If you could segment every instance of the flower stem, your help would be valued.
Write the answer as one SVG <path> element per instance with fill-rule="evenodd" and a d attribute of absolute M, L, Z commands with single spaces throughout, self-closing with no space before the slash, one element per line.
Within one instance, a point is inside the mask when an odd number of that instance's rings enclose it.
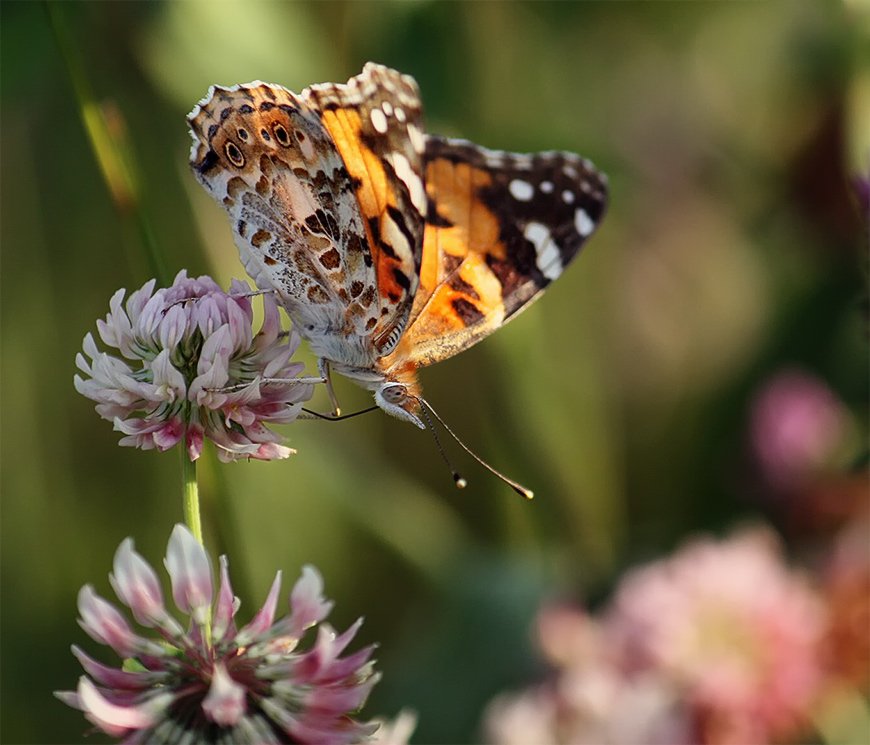
<path fill-rule="evenodd" d="M 185 448 L 179 448 L 181 454 L 182 470 L 183 508 L 185 523 L 197 541 L 204 546 L 200 508 L 198 485 L 196 470 L 196 461 L 191 461 Z M 210 615 L 205 621 L 202 628 L 207 645 L 211 645 L 211 620 Z"/>
<path fill-rule="evenodd" d="M 203 545 L 203 538 L 200 511 L 198 487 L 195 461 L 191 461 L 185 448 L 180 448 L 182 468 L 183 510 L 185 523 L 199 543 Z"/>

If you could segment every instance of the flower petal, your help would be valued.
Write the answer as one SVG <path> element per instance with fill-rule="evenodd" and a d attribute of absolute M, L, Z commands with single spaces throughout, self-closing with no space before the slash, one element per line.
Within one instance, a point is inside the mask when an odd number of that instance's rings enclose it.
<path fill-rule="evenodd" d="M 128 672 L 107 666 L 95 660 L 74 644 L 71 649 L 73 654 L 82 666 L 87 674 L 91 676 L 99 684 L 116 689 L 135 691 L 147 689 L 166 678 L 166 672 Z"/>
<path fill-rule="evenodd" d="M 95 593 L 92 585 L 84 585 L 78 595 L 78 607 L 81 617 L 79 622 L 84 631 L 96 641 L 109 646 L 121 657 L 131 657 L 142 650 L 144 640 L 137 636 L 117 609 Z"/>
<path fill-rule="evenodd" d="M 257 614 L 246 626 L 242 628 L 237 636 L 237 642 L 240 646 L 244 646 L 266 632 L 273 623 L 280 590 L 282 573 L 279 569 L 272 584 L 270 591 L 264 604 Z"/>
<path fill-rule="evenodd" d="M 163 694 L 151 699 L 148 703 L 134 706 L 122 706 L 111 703 L 104 697 L 90 680 L 83 676 L 79 680 L 77 692 L 79 702 L 88 719 L 110 735 L 120 736 L 131 730 L 148 728 L 158 721 L 161 709 L 165 709 L 174 698 L 173 694 Z"/>
<path fill-rule="evenodd" d="M 323 579 L 317 570 L 311 565 L 305 565 L 302 570 L 302 575 L 293 588 L 290 599 L 291 609 L 291 614 L 288 620 L 290 636 L 300 637 L 304 631 L 327 617 L 333 606 L 333 602 L 323 599 Z"/>
<path fill-rule="evenodd" d="M 199 458 L 202 452 L 204 441 L 204 433 L 202 427 L 198 424 L 192 424 L 188 426 L 186 434 L 186 447 L 189 459 L 194 462 Z"/>
<path fill-rule="evenodd" d="M 115 554 L 113 572 L 109 577 L 110 582 L 120 600 L 130 607 L 136 620 L 145 627 L 152 627 L 157 625 L 174 635 L 182 634 L 183 630 L 167 613 L 159 581 L 153 569 L 133 547 L 133 539 L 127 538 L 120 545 Z"/>
<path fill-rule="evenodd" d="M 208 693 L 202 702 L 202 709 L 208 718 L 222 727 L 232 727 L 236 725 L 246 712 L 246 691 L 245 687 L 234 681 L 228 673 L 223 663 L 217 662 L 214 666 L 213 676 Z"/>
<path fill-rule="evenodd" d="M 392 721 L 375 720 L 380 726 L 374 734 L 372 741 L 373 745 L 407 745 L 413 733 L 417 723 L 417 714 L 411 710 L 403 709 Z"/>
<path fill-rule="evenodd" d="M 162 348 L 162 352 L 172 352 L 185 335 L 188 329 L 188 313 L 183 303 L 178 303 L 167 308 L 160 322 L 158 330 L 158 339 Z"/>
<path fill-rule="evenodd" d="M 173 402 L 177 400 L 182 400 L 186 397 L 187 389 L 183 374 L 172 364 L 170 348 L 164 348 L 151 363 L 152 380 L 155 387 L 154 398 L 161 401 Z"/>
<path fill-rule="evenodd" d="M 194 537 L 186 526 L 177 524 L 173 529 L 168 545 L 164 563 L 170 575 L 174 600 L 180 611 L 190 614 L 199 625 L 204 625 L 209 615 L 213 594 L 212 574 L 208 556 L 204 548 Z"/>
<path fill-rule="evenodd" d="M 233 619 L 238 608 L 238 599 L 234 597 L 228 572 L 228 560 L 226 556 L 220 556 L 220 585 L 217 604 L 214 615 L 212 631 L 215 642 L 219 643 L 228 634 L 235 634 Z"/>

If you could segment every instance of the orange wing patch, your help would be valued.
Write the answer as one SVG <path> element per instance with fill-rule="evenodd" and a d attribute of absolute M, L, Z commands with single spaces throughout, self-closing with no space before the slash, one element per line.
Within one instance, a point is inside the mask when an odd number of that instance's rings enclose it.
<path fill-rule="evenodd" d="M 435 159 L 427 165 L 425 181 L 432 211 L 424 235 L 420 282 L 407 329 L 394 353 L 382 361 L 385 370 L 409 360 L 418 366 L 428 365 L 457 353 L 502 325 L 504 318 L 502 283 L 486 262 L 489 256 L 504 261 L 507 249 L 499 240 L 500 229 L 497 217 L 474 195 L 493 184 L 490 174 L 465 162 L 455 163 L 446 159 Z"/>
<path fill-rule="evenodd" d="M 604 214 L 607 188 L 603 178 L 588 161 L 569 153 L 552 152 L 527 155 L 486 150 L 465 141 L 429 136 L 426 143 L 426 190 L 429 201 L 423 247 L 420 284 L 403 338 L 394 353 L 380 362 L 388 377 L 397 366 L 410 361 L 418 366 L 433 364 L 469 347 L 529 306 L 575 257 Z"/>
<path fill-rule="evenodd" d="M 387 221 L 378 219 L 388 212 L 388 208 L 398 209 L 395 193 L 390 190 L 383 160 L 364 145 L 362 137 L 362 124 L 358 110 L 337 109 L 323 112 L 322 121 L 356 185 L 355 193 L 363 216 L 366 234 L 376 272 L 379 292 L 393 303 L 399 303 L 407 289 L 402 287 L 397 278 L 402 274 L 407 275 L 413 271 L 413 261 L 401 261 L 400 255 L 390 255 L 385 248 L 391 247 L 394 238 L 387 234 Z M 378 235 L 373 234 L 373 225 L 378 225 Z"/>
<path fill-rule="evenodd" d="M 423 236 L 426 199 L 422 176 L 425 141 L 422 132 L 422 112 L 416 83 L 409 77 L 379 65 L 368 64 L 360 74 L 343 85 L 328 84 L 313 86 L 302 93 L 302 97 L 319 116 L 352 180 L 354 192 L 365 227 L 365 235 L 369 249 L 366 260 L 376 273 L 378 309 L 377 321 L 369 330 L 372 345 L 379 355 L 387 354 L 393 349 L 405 327 L 417 287 Z"/>
<path fill-rule="evenodd" d="M 487 207 L 474 198 L 476 192 L 493 184 L 491 175 L 466 163 L 453 163 L 445 159 L 438 159 L 428 164 L 426 172 L 426 189 L 431 202 L 438 211 L 433 224 L 428 226 L 424 234 L 423 266 L 421 270 L 421 284 L 432 287 L 436 284 L 439 262 L 436 256 L 442 252 L 459 257 L 464 257 L 469 253 L 493 253 L 500 259 L 505 259 L 505 248 L 498 243 L 499 225 L 497 218 Z M 439 249 L 435 252 L 426 252 L 425 243 L 428 239 L 436 241 Z M 433 281 L 427 284 L 430 274 Z"/>

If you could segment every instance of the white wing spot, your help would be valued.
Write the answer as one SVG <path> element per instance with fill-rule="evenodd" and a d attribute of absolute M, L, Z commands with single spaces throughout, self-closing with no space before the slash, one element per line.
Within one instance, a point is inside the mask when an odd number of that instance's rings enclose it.
<path fill-rule="evenodd" d="M 540 185 L 540 190 L 544 193 L 548 194 L 553 192 L 554 188 L 554 184 L 550 181 L 543 181 Z"/>
<path fill-rule="evenodd" d="M 571 178 L 577 178 L 578 174 L 577 170 L 573 167 L 569 165 L 565 165 L 562 170 L 565 175 Z"/>
<path fill-rule="evenodd" d="M 393 109 L 392 104 L 388 101 L 384 101 L 381 106 L 382 109 L 385 115 L 389 117 L 393 114 Z"/>
<path fill-rule="evenodd" d="M 562 272 L 562 266 L 561 257 L 557 246 L 553 241 L 549 230 L 545 225 L 535 222 L 529 222 L 524 231 L 524 237 L 534 245 L 536 253 L 536 265 L 545 278 L 552 280 L 558 277 Z"/>
<path fill-rule="evenodd" d="M 371 123 L 376 131 L 382 134 L 386 133 L 388 128 L 386 115 L 380 108 L 373 108 L 370 113 Z"/>
<path fill-rule="evenodd" d="M 595 224 L 583 208 L 578 208 L 575 212 L 575 217 L 574 221 L 576 230 L 579 235 L 585 238 L 591 234 L 595 228 Z"/>
<path fill-rule="evenodd" d="M 406 120 L 406 115 L 404 110 L 400 107 L 396 107 L 394 111 L 396 117 L 399 122 L 404 123 Z"/>
<path fill-rule="evenodd" d="M 575 197 L 574 193 L 568 190 L 562 191 L 562 200 L 567 204 L 571 204 L 575 201 Z"/>
<path fill-rule="evenodd" d="M 413 205 L 421 214 L 425 214 L 427 205 L 426 195 L 422 180 L 417 173 L 415 173 L 406 157 L 400 153 L 392 153 L 388 158 L 392 165 L 397 176 L 408 188 L 410 197 Z"/>
<path fill-rule="evenodd" d="M 519 179 L 513 179 L 509 184 L 509 190 L 512 196 L 519 201 L 527 201 L 531 200 L 534 194 L 534 188 L 529 182 Z"/>
<path fill-rule="evenodd" d="M 421 130 L 416 126 L 412 124 L 408 124 L 407 129 L 408 135 L 415 152 L 419 153 L 423 153 L 425 146 L 425 141 Z"/>
<path fill-rule="evenodd" d="M 317 156 L 311 138 L 306 137 L 299 145 L 299 147 L 305 160 L 309 162 L 317 162 Z"/>

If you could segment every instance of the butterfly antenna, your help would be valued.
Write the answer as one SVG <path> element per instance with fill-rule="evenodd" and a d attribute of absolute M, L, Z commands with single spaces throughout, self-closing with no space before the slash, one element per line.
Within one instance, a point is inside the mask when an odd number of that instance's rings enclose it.
<path fill-rule="evenodd" d="M 467 481 L 455 469 L 449 459 L 442 445 L 435 428 L 429 416 L 426 407 L 421 407 L 421 412 L 430 432 L 434 439 L 439 452 L 441 456 L 451 473 L 457 488 L 464 489 L 467 485 Z"/>
<path fill-rule="evenodd" d="M 453 472 L 454 478 L 460 488 L 464 487 L 466 482 L 452 468 L 442 448 L 426 410 L 431 413 L 450 435 L 463 449 L 481 465 L 527 500 L 533 499 L 534 495 L 533 491 L 524 487 L 520 484 L 500 472 L 490 465 L 469 448 L 452 430 L 425 399 L 417 397 L 422 411 L 444 459 Z"/>

